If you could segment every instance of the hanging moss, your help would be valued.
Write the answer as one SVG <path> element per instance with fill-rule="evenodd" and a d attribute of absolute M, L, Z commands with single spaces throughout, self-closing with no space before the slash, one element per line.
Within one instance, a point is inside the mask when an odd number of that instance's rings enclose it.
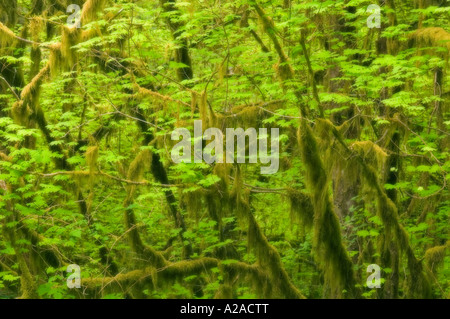
<path fill-rule="evenodd" d="M 233 165 L 230 163 L 226 163 L 225 161 L 222 163 L 216 163 L 213 169 L 213 173 L 219 177 L 220 177 L 222 182 L 225 183 L 224 186 L 225 190 L 229 184 L 230 179 L 229 178 L 232 168 Z"/>
<path fill-rule="evenodd" d="M 63 26 L 61 36 L 61 56 L 65 64 L 70 70 L 77 61 L 76 56 L 76 50 L 72 48 L 74 46 L 78 44 L 80 40 L 81 36 L 81 29 L 74 27 Z"/>
<path fill-rule="evenodd" d="M 158 277 L 167 279 L 174 279 L 178 277 L 183 277 L 201 273 L 203 271 L 218 266 L 218 260 L 214 258 L 203 257 L 203 258 L 191 260 L 180 261 L 175 263 L 171 263 L 166 266 L 163 271 L 161 271 L 159 275 L 158 273 Z"/>
<path fill-rule="evenodd" d="M 358 153 L 361 158 L 369 165 L 375 168 L 379 172 L 385 172 L 385 167 L 386 161 L 388 157 L 387 153 L 382 148 L 370 141 L 359 141 L 351 144 L 349 148 Z"/>
<path fill-rule="evenodd" d="M 128 179 L 134 181 L 140 181 L 145 171 L 149 169 L 150 159 L 151 154 L 149 150 L 147 149 L 141 151 L 131 163 L 128 171 L 127 178 Z"/>
<path fill-rule="evenodd" d="M 61 70 L 61 69 L 64 64 L 61 51 L 61 43 L 57 43 L 50 46 L 50 54 L 48 63 L 46 67 L 48 67 L 50 72 L 52 76 L 56 76 Z"/>
<path fill-rule="evenodd" d="M 308 125 L 305 120 L 301 120 L 300 133 L 300 141 L 299 142 L 303 160 L 305 163 L 308 186 L 312 195 L 312 201 L 314 208 L 314 238 L 313 243 L 316 257 L 324 273 L 326 283 L 330 288 L 332 297 L 342 297 L 343 289 L 347 290 L 352 297 L 357 297 L 359 293 L 355 286 L 356 284 L 353 266 L 345 247 L 342 242 L 339 220 L 334 212 L 329 193 L 329 181 L 321 159 L 318 154 L 317 143 L 311 129 Z"/>
<path fill-rule="evenodd" d="M 88 289 L 91 295 L 95 296 L 99 293 L 101 297 L 100 287 L 101 289 L 110 292 L 122 292 L 124 287 L 130 287 L 137 284 L 143 285 L 147 288 L 153 289 L 153 284 L 151 274 L 153 269 L 149 267 L 142 270 L 134 270 L 123 274 L 119 274 L 113 277 L 91 278 L 81 278 L 81 284 L 84 289 Z"/>
<path fill-rule="evenodd" d="M 39 98 L 40 87 L 43 81 L 45 80 L 49 73 L 49 67 L 50 66 L 46 65 L 23 89 L 21 93 L 21 99 L 27 102 L 30 102 L 37 101 Z M 33 105 L 34 105 L 32 102 L 32 109 L 34 109 Z"/>
<path fill-rule="evenodd" d="M 97 169 L 97 165 L 98 155 L 99 150 L 98 146 L 89 146 L 86 152 L 86 162 L 89 168 L 90 172 L 93 172 Z"/>
<path fill-rule="evenodd" d="M 81 284 L 83 288 L 95 291 L 96 288 L 103 287 L 109 291 L 123 291 L 123 288 L 130 288 L 137 284 L 138 284 L 142 287 L 153 290 L 157 288 L 180 280 L 185 277 L 200 274 L 207 271 L 212 268 L 219 266 L 219 260 L 205 257 L 199 259 L 176 262 L 176 263 L 165 262 L 165 264 L 157 268 L 153 267 L 146 267 L 142 269 L 134 270 L 124 273 L 119 274 L 113 277 L 93 278 L 82 278 Z"/>
<path fill-rule="evenodd" d="M 233 290 L 234 286 L 239 282 L 250 284 L 256 293 L 263 298 L 275 298 L 279 295 L 277 291 L 276 284 L 273 284 L 272 279 L 268 272 L 261 267 L 255 264 L 251 265 L 241 262 L 234 262 L 232 263 L 221 263 L 219 266 L 223 279 L 223 283 L 216 294 L 215 298 L 226 298 L 230 295 L 234 297 Z"/>
<path fill-rule="evenodd" d="M 437 269 L 443 262 L 446 255 L 446 251 L 450 246 L 450 241 L 448 241 L 445 245 L 433 247 L 429 249 L 425 252 L 425 258 L 426 264 L 428 268 L 431 272 L 435 274 Z"/>
<path fill-rule="evenodd" d="M 362 173 L 367 183 L 371 188 L 377 199 L 377 213 L 381 220 L 385 228 L 384 250 L 388 249 L 392 239 L 397 241 L 398 249 L 406 255 L 408 262 L 408 267 L 411 278 L 408 282 L 408 296 L 411 298 L 427 298 L 431 296 L 431 286 L 428 279 L 423 270 L 423 266 L 420 260 L 415 257 L 412 247 L 410 245 L 408 235 L 403 226 L 399 223 L 397 207 L 387 195 L 379 180 L 377 173 L 373 167 L 367 163 L 364 158 L 358 153 L 349 148 L 344 141 L 342 137 L 335 127 L 331 125 L 330 130 L 347 154 L 351 154 L 357 164 L 361 167 Z M 368 151 L 369 146 L 375 149 L 369 152 L 374 152 L 382 155 L 380 151 L 376 149 L 373 145 L 367 144 L 363 144 L 360 150 Z"/>
<path fill-rule="evenodd" d="M 225 124 L 224 126 L 230 125 L 242 127 L 246 128 L 251 127 L 256 127 L 261 126 L 261 120 L 265 114 L 259 105 L 240 105 L 232 108 L 230 114 L 227 119 L 230 123 Z"/>
<path fill-rule="evenodd" d="M 96 18 L 97 14 L 97 12 L 101 10 L 105 2 L 105 0 L 87 0 L 84 4 L 82 9 L 81 16 L 81 21 L 82 25 L 84 25 L 92 21 Z"/>
<path fill-rule="evenodd" d="M 37 287 L 35 282 L 23 257 L 21 253 L 16 253 L 17 257 L 21 274 L 20 275 L 20 279 L 22 295 L 21 295 L 20 299 L 38 299 L 39 297 L 38 293 L 37 292 Z"/>
<path fill-rule="evenodd" d="M 269 275 L 272 281 L 278 283 L 275 287 L 273 295 L 277 296 L 277 295 L 292 299 L 303 299 L 305 298 L 301 292 L 294 286 L 282 264 L 280 256 L 278 252 L 267 240 L 260 229 L 253 214 L 249 212 L 248 215 L 248 222 L 249 224 L 248 229 L 249 245 L 254 248 L 263 269 L 267 267 L 269 270 Z"/>
<path fill-rule="evenodd" d="M 183 205 L 185 205 L 186 209 L 190 216 L 191 217 L 193 217 L 197 222 L 199 219 L 199 213 L 201 213 L 204 206 L 202 200 L 202 199 L 206 192 L 202 189 L 200 188 L 198 189 L 193 191 L 185 192 L 184 191 L 180 189 L 181 194 L 180 195 L 180 200 Z"/>
<path fill-rule="evenodd" d="M 42 56 L 40 48 L 36 46 L 33 46 L 31 49 L 30 56 L 31 62 L 32 60 L 32 65 L 30 69 L 30 78 L 31 78 L 35 77 L 38 73 L 40 69 L 41 56 Z"/>
<path fill-rule="evenodd" d="M 16 36 L 13 31 L 12 31 L 6 26 L 2 23 L 0 21 L 0 47 L 4 48 L 9 46 L 16 40 Z"/>
<path fill-rule="evenodd" d="M 33 41 L 38 42 L 39 42 L 40 38 L 40 35 L 44 28 L 45 24 L 44 20 L 40 17 L 36 16 L 30 19 L 29 30 L 30 28 L 31 37 Z"/>
<path fill-rule="evenodd" d="M 30 79 L 37 75 L 40 69 L 41 55 L 42 55 L 40 47 L 37 44 L 33 44 L 31 48 L 30 56 L 32 63 L 30 70 Z M 44 24 L 43 20 L 38 17 L 33 17 L 30 22 L 31 36 L 34 42 L 39 42 L 40 38 L 40 34 L 42 31 Z"/>
<path fill-rule="evenodd" d="M 128 235 L 130 245 L 133 250 L 138 256 L 138 264 L 143 262 L 144 264 L 149 263 L 155 267 L 159 268 L 165 266 L 167 262 L 162 254 L 151 247 L 144 244 L 140 236 L 139 231 L 137 224 L 135 215 L 132 208 L 128 207 L 132 204 L 130 193 L 124 203 L 125 210 L 124 215 L 124 219 L 125 225 L 128 231 L 127 233 Z"/>
<path fill-rule="evenodd" d="M 243 183 L 240 166 L 236 166 L 234 182 L 229 196 L 231 200 L 230 204 L 231 208 L 235 211 L 241 226 L 245 227 L 249 212 L 250 212 L 249 199 L 249 194 L 248 190 L 245 190 Z"/>
<path fill-rule="evenodd" d="M 321 158 L 319 157 L 317 141 L 305 119 L 300 120 L 300 127 L 299 142 L 303 161 L 306 167 L 308 186 L 311 193 L 314 210 L 314 242 L 315 252 L 325 276 L 326 282 L 331 288 L 332 292 L 332 296 L 338 297 L 342 295 L 343 289 L 347 290 L 352 297 L 358 296 L 359 292 L 355 285 L 356 283 L 352 263 L 342 242 L 339 222 L 333 210 L 329 193 L 329 180 Z M 275 27 L 272 20 L 268 17 L 260 6 L 255 1 L 252 4 L 259 16 L 266 32 L 271 39 L 279 57 L 279 62 L 280 66 L 277 68 L 278 74 L 283 85 L 294 78 L 294 72 L 284 51 L 275 33 Z M 301 116 L 306 117 L 308 113 L 308 107 L 299 91 L 293 88 L 299 103 Z"/>
<path fill-rule="evenodd" d="M 57 248 L 52 245 L 48 244 L 48 240 L 43 236 L 31 229 L 25 224 L 20 221 L 18 225 L 21 232 L 25 238 L 29 240 L 32 244 L 32 249 L 38 253 L 39 257 L 43 262 L 41 265 L 41 268 L 51 265 L 53 267 L 58 267 L 62 265 L 67 263 L 68 261 L 61 253 Z"/>
<path fill-rule="evenodd" d="M 294 74 L 292 67 L 289 62 L 289 58 L 284 51 L 276 35 L 275 26 L 272 19 L 266 15 L 266 14 L 259 4 L 255 0 L 252 4 L 259 16 L 265 31 L 269 37 L 270 37 L 279 56 L 279 62 L 276 66 L 277 73 L 284 86 L 284 81 L 288 80 L 293 78 Z"/>
<path fill-rule="evenodd" d="M 309 196 L 304 193 L 291 188 L 287 189 L 287 195 L 289 199 L 290 203 L 290 208 L 291 218 L 293 221 L 300 222 L 304 227 L 311 228 L 313 224 L 314 214 L 314 208 L 312 204 L 310 196 Z"/>
<path fill-rule="evenodd" d="M 138 255 L 138 259 L 141 260 L 150 262 L 153 266 L 158 268 L 168 264 L 162 254 L 151 247 L 144 244 L 141 238 L 135 215 L 132 207 L 130 207 L 133 202 L 133 198 L 136 187 L 136 185 L 127 186 L 127 196 L 124 202 L 124 220 L 130 244 L 134 252 Z M 149 168 L 151 152 L 147 149 L 146 149 L 141 151 L 131 163 L 128 171 L 127 178 L 132 181 L 140 181 L 144 173 Z"/>
<path fill-rule="evenodd" d="M 169 102 L 175 102 L 185 106 L 190 106 L 190 104 L 177 100 L 176 100 L 169 96 L 160 94 L 160 93 L 144 88 L 136 84 L 135 85 L 135 89 L 137 92 L 137 98 L 140 99 L 147 97 L 149 97 L 153 100 L 157 102 L 163 102 L 163 105 L 166 105 L 168 101 Z"/>
<path fill-rule="evenodd" d="M 241 172 L 239 166 L 237 166 L 235 176 L 234 183 L 230 195 L 232 206 L 242 226 L 248 223 L 248 239 L 249 247 L 254 250 L 259 262 L 264 269 L 268 269 L 269 275 L 273 281 L 278 283 L 272 295 L 279 296 L 283 296 L 287 298 L 292 298 L 301 299 L 305 298 L 301 292 L 293 285 L 281 262 L 281 258 L 278 252 L 267 240 L 260 228 L 251 210 L 249 202 L 249 191 L 243 188 L 243 182 Z"/>
<path fill-rule="evenodd" d="M 11 243 L 12 248 L 13 247 L 19 268 L 20 278 L 20 287 L 22 294 L 20 299 L 38 299 L 37 286 L 35 281 L 30 271 L 30 269 L 24 257 L 20 247 L 16 246 L 17 237 L 16 239 L 17 233 L 14 228 L 10 228 L 10 229 L 6 231 Z M 16 215 L 10 216 L 13 220 L 17 220 L 18 216 Z"/>
<path fill-rule="evenodd" d="M 445 47 L 450 51 L 450 33 L 444 29 L 439 27 L 430 27 L 428 28 L 422 28 L 418 30 L 411 34 L 411 38 L 414 42 L 411 46 L 415 45 L 419 47 L 425 47 L 432 46 L 441 47 Z"/>

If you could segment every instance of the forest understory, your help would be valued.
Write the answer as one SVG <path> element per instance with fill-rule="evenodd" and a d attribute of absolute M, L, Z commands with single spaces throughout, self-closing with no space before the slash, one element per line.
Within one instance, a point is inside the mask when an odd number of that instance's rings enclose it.
<path fill-rule="evenodd" d="M 450 48 L 450 0 L 157 0 L 0 0 L 0 299 L 125 299 L 217 298 L 348 299 L 450 299 L 450 192 L 450 78 L 448 71 Z M 195 135 L 194 120 L 201 124 L 200 138 L 187 140 L 188 157 L 203 153 L 203 160 L 174 163 L 175 131 Z M 245 150 L 244 161 L 228 161 L 228 147 L 236 141 L 218 133 L 202 139 L 201 134 L 239 128 L 260 134 L 256 141 L 246 134 L 231 151 L 233 159 Z M 268 155 L 277 170 L 264 174 Z M 226 155 L 218 151 L 226 143 Z M 257 161 L 250 155 L 259 150 Z"/>

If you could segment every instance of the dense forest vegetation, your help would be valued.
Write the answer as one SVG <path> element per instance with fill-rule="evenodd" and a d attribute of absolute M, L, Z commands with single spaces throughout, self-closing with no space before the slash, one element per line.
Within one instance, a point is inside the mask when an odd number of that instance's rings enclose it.
<path fill-rule="evenodd" d="M 449 213 L 450 147 L 450 78 L 448 72 L 450 41 L 449 0 L 158 0 L 0 0 L 0 298 L 365 298 L 376 299 L 415 298 L 450 298 Z M 172 133 L 181 127 L 193 132 L 195 120 L 201 120 L 202 129 L 253 128 L 279 129 L 278 145 L 279 167 L 273 175 L 262 173 L 263 159 L 241 163 L 229 161 L 174 163 L 171 154 L 178 141 Z M 379 265 L 380 279 L 375 287 L 367 285 L 368 265 Z M 73 274 L 68 265 L 79 265 L 81 279 L 80 288 L 69 286 L 67 278 Z M 210 145 L 200 137 L 200 151 Z M 277 150 L 268 142 L 272 156 Z"/>

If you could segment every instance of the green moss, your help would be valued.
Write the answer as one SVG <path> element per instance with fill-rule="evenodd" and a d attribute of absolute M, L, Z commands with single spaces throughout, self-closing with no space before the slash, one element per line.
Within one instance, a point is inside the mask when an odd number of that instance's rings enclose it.
<path fill-rule="evenodd" d="M 449 241 L 444 245 L 432 247 L 425 252 L 425 258 L 426 264 L 428 268 L 432 273 L 436 273 L 437 268 L 442 264 L 446 255 L 446 251 L 450 246 L 450 241 Z"/>

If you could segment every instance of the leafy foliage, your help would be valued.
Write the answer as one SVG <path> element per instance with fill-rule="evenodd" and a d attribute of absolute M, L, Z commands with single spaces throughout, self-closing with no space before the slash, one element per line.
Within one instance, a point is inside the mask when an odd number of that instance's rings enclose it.
<path fill-rule="evenodd" d="M 325 298 L 450 298 L 449 236 L 450 126 L 448 72 L 450 30 L 448 24 L 449 1 L 381 1 L 381 29 L 368 29 L 366 8 L 372 3 L 366 0 L 308 1 L 279 0 L 199 1 L 58 0 L 0 0 L 0 298 Z M 280 170 L 274 175 L 260 175 L 260 164 L 214 163 L 173 164 L 170 155 L 172 130 L 183 127 L 193 131 L 193 121 L 201 118 L 204 128 L 280 128 Z M 66 267 L 70 264 L 80 265 L 82 289 L 68 289 Z M 81 6 L 81 29 L 68 27 L 66 7 L 74 2 Z M 366 285 L 369 264 L 381 266 L 381 289 L 369 289 Z"/>

